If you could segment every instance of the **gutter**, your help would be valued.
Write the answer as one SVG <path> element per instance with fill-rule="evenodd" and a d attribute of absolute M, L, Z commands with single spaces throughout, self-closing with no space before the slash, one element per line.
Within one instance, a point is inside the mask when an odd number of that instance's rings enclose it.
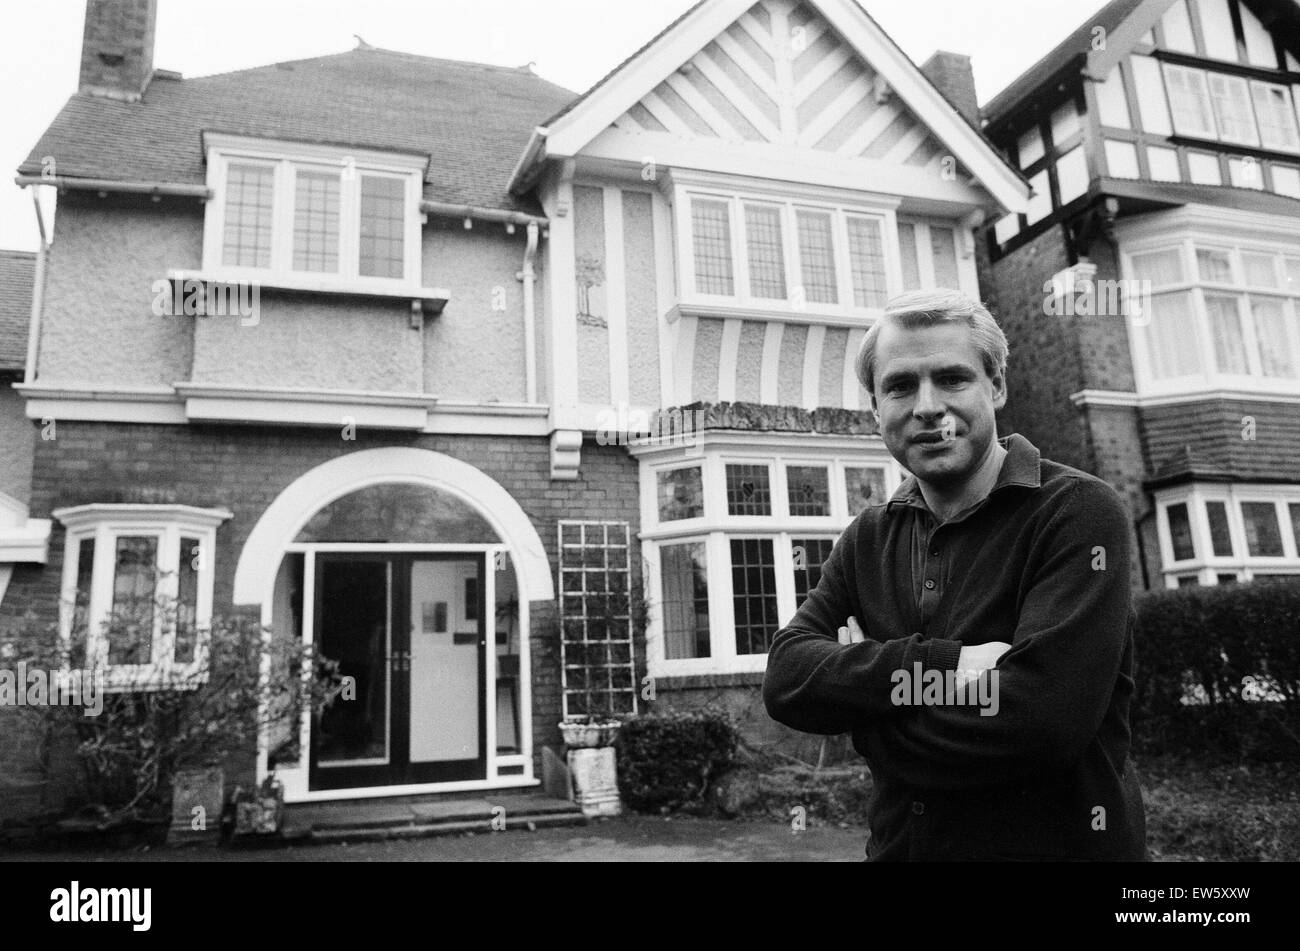
<path fill-rule="evenodd" d="M 460 205 L 429 200 L 421 200 L 419 207 L 421 212 L 442 217 L 472 219 L 484 221 L 503 222 L 508 225 L 545 226 L 549 223 L 547 218 L 521 212 L 484 208 L 467 205 Z"/>
<path fill-rule="evenodd" d="M 537 375 L 535 345 L 535 273 L 533 265 L 538 247 L 539 235 L 539 225 L 533 221 L 527 225 L 527 242 L 522 269 L 518 276 L 523 283 L 526 390 L 526 401 L 531 404 L 537 403 Z"/>
<path fill-rule="evenodd" d="M 75 190 L 96 191 L 102 193 L 144 194 L 154 196 L 168 196 L 191 197 L 207 200 L 213 198 L 213 192 L 205 185 L 151 182 L 130 182 L 113 180 L 74 178 L 60 176 L 20 175 L 15 178 L 15 183 L 21 187 L 32 185 L 43 185 L 54 186 L 61 190 Z"/>

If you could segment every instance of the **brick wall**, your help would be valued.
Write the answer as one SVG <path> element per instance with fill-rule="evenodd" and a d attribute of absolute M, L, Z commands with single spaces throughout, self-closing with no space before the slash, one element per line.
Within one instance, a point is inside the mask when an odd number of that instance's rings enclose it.
<path fill-rule="evenodd" d="M 1153 473 L 1178 463 L 1179 458 L 1190 456 L 1201 467 L 1220 471 L 1243 480 L 1266 482 L 1300 482 L 1300 415 L 1292 404 L 1244 400 L 1205 400 L 1166 406 L 1148 407 L 1142 410 L 1148 445 L 1148 462 Z M 1243 423 L 1247 420 L 1253 421 L 1253 439 L 1242 437 L 1252 433 Z"/>
<path fill-rule="evenodd" d="M 356 441 L 344 441 L 332 430 L 59 422 L 55 441 L 37 441 L 33 476 L 31 516 L 48 517 L 55 508 L 92 502 L 165 502 L 228 507 L 235 516 L 218 529 L 216 547 L 215 612 L 230 611 L 234 570 L 249 532 L 268 505 L 298 476 L 318 465 L 349 452 L 392 446 L 406 446 L 442 452 L 473 465 L 500 483 L 520 503 L 538 533 L 555 569 L 559 518 L 622 520 L 630 522 L 634 584 L 640 584 L 638 470 L 623 447 L 585 444 L 579 477 L 574 483 L 549 480 L 549 443 L 544 438 L 379 434 L 358 431 Z M 559 742 L 560 676 L 555 603 L 543 601 L 530 604 L 535 746 L 539 753 L 536 768 L 540 776 L 540 747 Z M 16 629 L 30 609 L 42 624 L 56 621 L 65 534 L 57 522 L 52 533 L 48 565 L 18 565 L 0 611 L 0 633 Z M 644 641 L 637 645 L 638 681 L 644 668 Z M 246 781 L 252 777 L 234 775 L 231 781 Z M 241 768 L 251 769 L 251 758 Z"/>

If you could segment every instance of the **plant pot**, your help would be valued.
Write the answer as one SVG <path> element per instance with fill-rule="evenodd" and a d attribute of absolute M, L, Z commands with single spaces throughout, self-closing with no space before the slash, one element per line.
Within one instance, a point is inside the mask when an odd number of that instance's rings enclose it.
<path fill-rule="evenodd" d="M 559 727 L 565 743 L 570 749 L 598 748 L 611 745 L 622 725 L 620 721 L 608 721 L 601 723 L 561 722 Z"/>

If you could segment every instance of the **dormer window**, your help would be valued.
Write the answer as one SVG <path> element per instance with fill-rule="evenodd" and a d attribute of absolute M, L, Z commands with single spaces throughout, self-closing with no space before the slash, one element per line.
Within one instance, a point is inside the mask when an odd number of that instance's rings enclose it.
<path fill-rule="evenodd" d="M 208 147 L 209 183 L 215 195 L 207 211 L 203 273 L 227 280 L 259 281 L 269 285 L 338 291 L 415 287 L 420 284 L 420 201 L 426 157 L 210 135 L 205 139 Z"/>

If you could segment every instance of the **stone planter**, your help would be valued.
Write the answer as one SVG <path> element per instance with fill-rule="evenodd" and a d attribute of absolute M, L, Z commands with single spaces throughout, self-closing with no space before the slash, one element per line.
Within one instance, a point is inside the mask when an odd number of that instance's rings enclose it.
<path fill-rule="evenodd" d="M 168 845 L 179 845 L 214 842 L 219 838 L 221 817 L 224 800 L 224 771 L 216 766 L 210 768 L 177 771 L 173 779 L 172 816 L 167 838 Z"/>
<path fill-rule="evenodd" d="M 602 723 L 562 722 L 559 727 L 566 746 L 572 749 L 600 748 L 611 745 L 621 726 L 620 721 L 607 721 Z"/>
<path fill-rule="evenodd" d="M 573 797 L 587 817 L 606 817 L 621 815 L 621 799 L 617 785 L 616 766 L 616 751 L 611 745 L 621 727 L 621 721 L 610 720 L 596 723 L 562 722 L 559 727 L 568 749 L 566 760 L 572 783 Z"/>

